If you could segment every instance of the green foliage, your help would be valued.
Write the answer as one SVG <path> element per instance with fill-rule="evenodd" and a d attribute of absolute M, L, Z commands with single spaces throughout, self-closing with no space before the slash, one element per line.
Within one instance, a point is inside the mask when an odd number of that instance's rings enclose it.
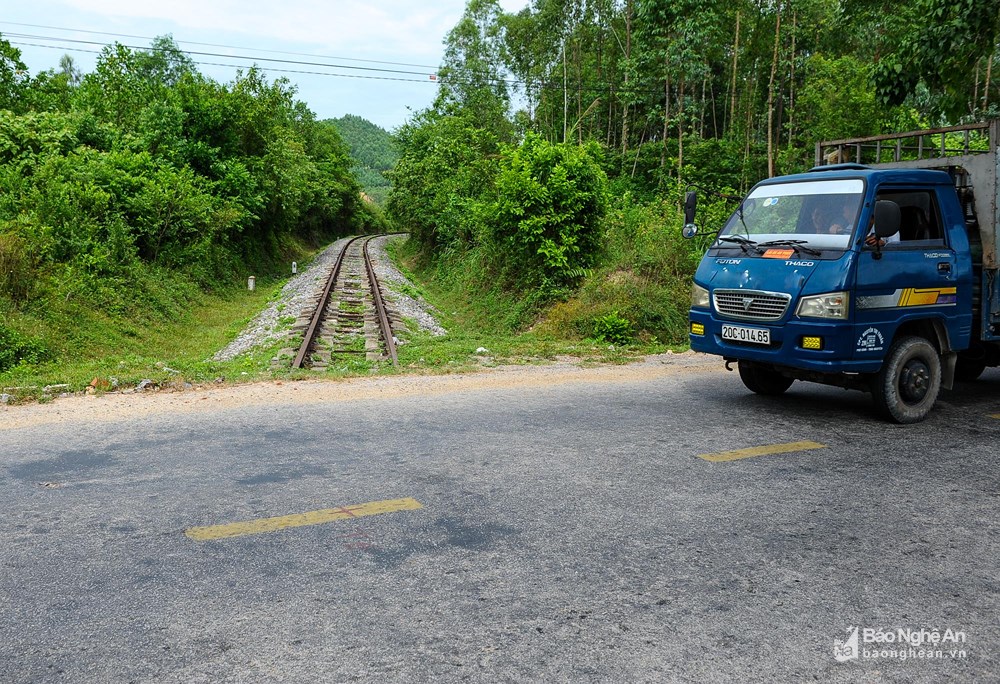
<path fill-rule="evenodd" d="M 394 185 L 388 199 L 388 209 L 396 226 L 407 231 L 426 253 L 442 250 L 461 251 L 478 242 L 484 205 L 481 199 L 490 196 L 499 167 L 498 158 L 501 141 L 493 131 L 479 127 L 470 114 L 444 114 L 431 110 L 420 114 L 397 132 L 396 138 L 401 154 L 399 161 L 390 175 Z"/>
<path fill-rule="evenodd" d="M 19 333 L 0 323 L 0 374 L 19 365 L 35 364 L 44 360 L 49 356 L 49 352 L 41 342 L 37 340 Z"/>
<path fill-rule="evenodd" d="M 361 232 L 385 226 L 384 216 L 361 200 L 359 185 L 351 173 L 349 152 L 333 125 L 318 122 L 285 79 L 268 82 L 256 68 L 239 74 L 232 84 L 218 84 L 204 77 L 169 37 L 156 38 L 150 50 L 134 50 L 117 43 L 102 50 L 94 71 L 83 76 L 68 57 L 54 70 L 29 79 L 17 51 L 0 39 L 0 305 L 22 317 L 61 301 L 78 308 L 78 320 L 99 325 L 84 313 L 91 306 L 127 327 L 139 311 L 154 311 L 169 318 L 192 296 L 192 288 L 218 289 L 243 280 L 250 271 L 264 277 L 288 244 L 303 241 L 318 245 L 346 232 Z M 44 319 L 35 326 L 43 332 L 53 323 Z M 174 284 L 166 289 L 150 279 Z"/>
<path fill-rule="evenodd" d="M 637 21 L 634 59 L 642 73 L 648 77 L 654 75 L 662 79 L 670 79 L 682 83 L 686 81 L 698 82 L 711 68 L 710 60 L 721 55 L 722 4 L 716 0 L 674 0 L 670 3 L 657 0 L 635 0 Z"/>
<path fill-rule="evenodd" d="M 819 140 L 834 140 L 857 136 L 873 135 L 880 132 L 885 110 L 877 100 L 874 86 L 871 81 L 871 66 L 849 55 L 834 59 L 830 59 L 821 55 L 813 55 L 805 64 L 807 78 L 798 99 L 799 124 Z"/>
<path fill-rule="evenodd" d="M 5 227 L 0 226 L 0 297 L 5 297 L 15 303 L 25 300 L 31 293 L 34 285 L 35 257 L 30 253 L 27 242 L 15 234 L 7 233 Z"/>
<path fill-rule="evenodd" d="M 873 66 L 851 55 L 832 59 L 820 54 L 809 56 L 802 67 L 806 77 L 796 102 L 797 125 L 815 140 L 835 140 L 876 135 L 888 131 L 913 129 L 922 126 L 913 110 L 906 107 L 888 107 L 881 103 L 872 79 Z M 789 146 L 778 155 L 778 169 L 784 173 L 804 172 L 814 165 L 814 149 Z"/>
<path fill-rule="evenodd" d="M 690 136 L 685 139 L 684 154 L 684 178 L 706 188 L 722 192 L 730 191 L 734 194 L 738 194 L 734 189 L 739 188 L 759 178 L 765 173 L 765 169 L 747 165 L 738 143 L 732 139 L 708 138 Z"/>
<path fill-rule="evenodd" d="M 599 224 L 606 207 L 606 179 L 594 157 L 600 155 L 597 146 L 581 147 L 548 143 L 536 134 L 528 134 L 519 148 L 506 147 L 496 185 L 497 200 L 488 211 L 488 240 L 498 252 L 497 259 L 511 282 L 524 286 L 560 287 L 575 284 L 592 263 L 599 243 Z"/>
<path fill-rule="evenodd" d="M 27 68 L 21 60 L 21 52 L 0 36 L 0 109 L 19 110 L 22 102 L 27 84 Z"/>
<path fill-rule="evenodd" d="M 481 298 L 491 310 L 490 302 L 505 301 L 502 327 L 516 327 L 532 319 L 547 301 L 581 279 L 599 251 L 600 223 L 607 201 L 606 178 L 599 165 L 600 151 L 594 144 L 585 148 L 548 142 L 530 133 L 519 147 L 501 143 L 487 130 L 481 129 L 469 113 L 445 114 L 430 109 L 396 134 L 402 157 L 392 173 L 394 184 L 388 205 L 396 225 L 408 229 L 414 244 L 424 255 L 438 261 L 441 277 L 462 282 L 462 287 Z"/>
<path fill-rule="evenodd" d="M 71 82 L 70 77 L 63 73 L 58 73 L 51 70 L 42 72 L 36 75 L 22 92 L 21 110 L 26 111 L 36 111 L 69 112 L 72 107 L 73 88 Z"/>
<path fill-rule="evenodd" d="M 882 101 L 888 104 L 901 104 L 907 97 L 916 93 L 918 84 L 922 82 L 939 95 L 934 108 L 949 116 L 961 116 L 969 100 L 969 90 L 979 85 L 974 66 L 982 57 L 992 59 L 1000 39 L 1000 0 L 918 0 L 901 4 L 898 20 L 903 29 L 893 33 L 890 49 L 879 61 L 875 70 L 875 78 Z"/>
<path fill-rule="evenodd" d="M 392 168 L 398 158 L 398 154 L 393 144 L 391 135 L 380 127 L 359 116 L 346 114 L 343 118 L 326 121 L 333 125 L 349 148 L 350 154 L 360 167 L 385 171 Z"/>
<path fill-rule="evenodd" d="M 19 116 L 8 110 L 0 110 L 0 164 L 11 167 L 22 173 L 30 170 L 30 165 L 39 158 L 52 155 L 69 154 L 79 143 L 79 128 L 83 117 L 51 113 L 29 113 Z"/>
<path fill-rule="evenodd" d="M 633 327 L 629 320 L 620 316 L 617 310 L 602 316 L 598 316 L 593 319 L 593 337 L 599 341 L 622 345 L 627 344 L 633 338 Z"/>
<path fill-rule="evenodd" d="M 692 241 L 683 239 L 680 234 L 683 217 L 679 207 L 679 194 L 673 193 L 669 198 L 653 203 L 640 203 L 628 190 L 614 195 L 603 225 L 603 249 L 594 268 L 572 295 L 554 305 L 546 314 L 539 331 L 583 337 L 597 337 L 595 323 L 599 320 L 611 323 L 620 318 L 630 324 L 629 338 L 614 342 L 619 345 L 633 340 L 683 345 L 686 340 L 686 326 L 691 274 L 702 252 Z M 702 201 L 698 219 L 704 221 L 706 233 L 727 216 L 724 205 Z"/>
<path fill-rule="evenodd" d="M 392 136 L 385 130 L 358 116 L 347 115 L 341 118 L 324 122 L 334 126 L 348 146 L 353 163 L 352 169 L 364 192 L 380 206 L 385 204 L 392 183 L 386 174 L 396 163 L 399 157 L 392 140 Z"/>
<path fill-rule="evenodd" d="M 463 112 L 473 118 L 479 127 L 491 129 L 502 137 L 509 135 L 510 126 L 507 117 L 511 101 L 506 81 L 503 77 L 503 59 L 502 30 L 499 20 L 502 15 L 502 10 L 497 0 L 468 0 L 464 14 L 445 39 L 445 55 L 438 75 L 441 86 L 434 107 L 439 111 L 451 113 Z"/>

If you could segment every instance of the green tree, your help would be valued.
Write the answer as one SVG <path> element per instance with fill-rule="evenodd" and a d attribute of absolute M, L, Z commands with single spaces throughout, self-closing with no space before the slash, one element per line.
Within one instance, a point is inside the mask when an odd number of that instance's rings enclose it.
<path fill-rule="evenodd" d="M 470 113 L 451 115 L 429 110 L 419 114 L 397 132 L 395 138 L 401 157 L 389 175 L 393 183 L 388 199 L 388 210 L 397 226 L 408 231 L 428 256 L 440 250 L 462 251 L 477 244 L 481 230 L 481 199 L 493 193 L 500 142 L 494 131 L 481 127 Z"/>
<path fill-rule="evenodd" d="M 137 54 L 119 42 L 102 49 L 94 72 L 86 75 L 78 93 L 79 102 L 81 106 L 91 111 L 102 120 L 110 122 L 122 130 L 134 130 L 142 110 L 149 101 L 150 84 L 143 81 L 139 76 Z"/>
<path fill-rule="evenodd" d="M 659 117 L 653 109 L 647 111 L 662 122 L 662 148 L 661 165 L 666 165 L 669 130 L 673 126 L 677 131 L 677 163 L 679 169 L 683 164 L 683 133 L 699 115 L 692 116 L 687 105 L 692 96 L 710 73 L 713 47 L 718 44 L 721 25 L 721 15 L 716 2 L 697 2 L 693 0 L 665 3 L 660 0 L 637 0 L 636 7 L 638 28 L 635 35 L 635 58 L 639 69 L 660 81 L 662 92 Z"/>
<path fill-rule="evenodd" d="M 878 62 L 874 76 L 879 94 L 886 104 L 897 105 L 916 93 L 919 84 L 924 84 L 936 96 L 933 108 L 946 116 L 953 117 L 975 110 L 977 103 L 970 103 L 970 97 L 977 74 L 976 65 L 983 58 L 991 58 L 1000 40 L 1000 0 L 919 0 L 898 6 L 897 13 L 893 18 L 904 29 L 893 33 L 888 50 Z"/>
<path fill-rule="evenodd" d="M 605 175 L 594 158 L 599 152 L 595 145 L 582 148 L 574 145 L 549 143 L 536 134 L 529 133 L 519 148 L 505 147 L 497 183 L 497 201 L 490 205 L 488 231 L 498 263 L 511 281 L 521 286 L 562 287 L 576 283 L 592 264 L 599 245 L 600 225 L 607 204 Z"/>
<path fill-rule="evenodd" d="M 434 108 L 452 113 L 460 111 L 469 113 L 477 119 L 482 126 L 492 128 L 505 137 L 510 127 L 507 117 L 511 104 L 505 76 L 499 19 L 501 12 L 498 0 L 470 0 L 460 21 L 446 36 L 444 59 L 439 71 L 440 85 Z"/>
<path fill-rule="evenodd" d="M 832 140 L 858 136 L 874 135 L 880 133 L 886 110 L 879 102 L 871 78 L 871 65 L 862 63 L 852 56 L 829 59 L 820 54 L 812 56 L 805 64 L 806 77 L 798 99 L 799 125 L 815 140 Z"/>
<path fill-rule="evenodd" d="M 29 79 L 26 65 L 21 60 L 21 52 L 0 35 L 0 109 L 20 110 L 20 105 Z"/>

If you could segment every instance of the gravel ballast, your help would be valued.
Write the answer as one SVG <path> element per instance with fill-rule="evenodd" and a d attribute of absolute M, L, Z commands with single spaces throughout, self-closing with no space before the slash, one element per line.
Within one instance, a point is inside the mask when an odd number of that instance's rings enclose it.
<path fill-rule="evenodd" d="M 268 346 L 289 337 L 289 317 L 298 320 L 310 317 L 343 245 L 350 238 L 344 238 L 335 242 L 321 252 L 305 270 L 293 277 L 284 285 L 279 294 L 231 343 L 214 355 L 214 360 L 227 361 L 257 348 Z M 389 306 L 402 318 L 415 320 L 421 328 L 435 335 L 443 335 L 446 331 L 435 320 L 433 307 L 421 299 L 416 299 L 402 290 L 414 291 L 413 285 L 395 267 L 385 251 L 385 245 L 388 240 L 405 239 L 404 235 L 381 236 L 372 241 L 369 248 L 375 269 Z"/>

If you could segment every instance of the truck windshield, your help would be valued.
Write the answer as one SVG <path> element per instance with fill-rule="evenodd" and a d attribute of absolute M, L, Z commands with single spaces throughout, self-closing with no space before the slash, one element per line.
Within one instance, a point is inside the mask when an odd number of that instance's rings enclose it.
<path fill-rule="evenodd" d="M 844 179 L 761 185 L 753 189 L 724 227 L 715 246 L 727 246 L 738 247 L 748 239 L 761 247 L 771 242 L 780 243 L 790 241 L 813 250 L 845 250 L 849 248 L 863 198 L 864 184 L 861 179 Z"/>

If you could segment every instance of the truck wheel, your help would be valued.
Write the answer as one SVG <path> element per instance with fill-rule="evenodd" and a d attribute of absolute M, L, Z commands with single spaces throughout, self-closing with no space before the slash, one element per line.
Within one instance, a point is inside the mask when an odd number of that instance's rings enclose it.
<path fill-rule="evenodd" d="M 915 423 L 924 419 L 935 403 L 941 384 L 941 365 L 940 358 L 934 346 L 923 337 L 910 336 L 901 338 L 893 343 L 879 373 L 874 376 L 872 390 L 876 407 L 885 418 L 900 423 Z"/>
<path fill-rule="evenodd" d="M 792 384 L 793 380 L 771 369 L 747 361 L 738 361 L 738 368 L 741 379 L 746 387 L 754 393 L 769 396 L 775 396 L 784 393 Z"/>

